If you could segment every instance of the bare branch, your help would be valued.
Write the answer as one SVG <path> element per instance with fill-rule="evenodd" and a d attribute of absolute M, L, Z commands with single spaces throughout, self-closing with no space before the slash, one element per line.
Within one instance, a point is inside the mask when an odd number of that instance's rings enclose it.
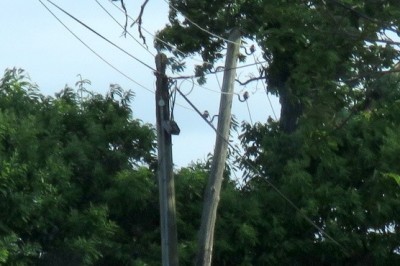
<path fill-rule="evenodd" d="M 241 80 L 235 79 L 236 83 L 237 82 L 241 85 L 243 86 L 248 84 L 254 81 L 261 80 L 261 79 L 265 79 L 265 77 L 261 76 L 257 77 L 251 78 L 243 82 L 239 81 Z"/>
<path fill-rule="evenodd" d="M 394 41 L 390 39 L 366 39 L 364 40 L 372 43 L 382 43 L 391 45 L 400 46 L 400 42 Z"/>
<path fill-rule="evenodd" d="M 126 36 L 127 31 L 128 15 L 127 10 L 125 5 L 124 0 L 112 0 L 113 2 L 118 1 L 119 1 L 121 2 L 121 6 L 124 12 L 125 16 L 125 21 L 123 34 L 125 38 Z"/>
<path fill-rule="evenodd" d="M 235 79 L 235 81 L 239 83 L 239 84 L 243 86 L 248 84 L 254 81 L 261 80 L 267 78 L 264 75 L 266 69 L 264 68 L 260 69 L 259 68 L 260 74 L 258 77 L 251 78 L 243 82 L 242 83 L 239 79 Z"/>
<path fill-rule="evenodd" d="M 149 0 L 145 0 L 141 6 L 141 9 L 139 14 L 137 18 L 131 25 L 132 28 L 136 23 L 138 24 L 138 28 L 139 36 L 143 41 L 143 43 L 147 48 L 146 39 L 142 33 L 142 18 L 145 6 L 146 6 Z"/>

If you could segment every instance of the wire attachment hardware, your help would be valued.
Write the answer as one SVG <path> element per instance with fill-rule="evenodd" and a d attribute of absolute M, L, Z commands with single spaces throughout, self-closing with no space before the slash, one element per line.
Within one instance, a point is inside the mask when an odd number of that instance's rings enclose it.
<path fill-rule="evenodd" d="M 173 135 L 179 135 L 180 133 L 180 129 L 176 122 L 173 120 L 165 120 L 167 121 L 163 121 L 162 125 L 164 129 L 168 134 Z"/>

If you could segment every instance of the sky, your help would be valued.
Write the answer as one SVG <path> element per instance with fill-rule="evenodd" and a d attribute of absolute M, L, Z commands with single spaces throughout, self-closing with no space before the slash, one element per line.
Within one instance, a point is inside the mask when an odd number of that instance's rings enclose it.
<path fill-rule="evenodd" d="M 148 67 L 155 68 L 154 57 L 156 52 L 153 46 L 154 34 L 168 23 L 168 3 L 163 0 L 149 0 L 144 10 L 142 26 L 148 49 L 143 46 L 136 26 L 129 28 L 130 35 L 122 36 L 123 29 L 102 9 L 99 3 L 121 24 L 125 24 L 125 15 L 108 0 L 88 0 L 52 1 L 130 54 L 128 55 L 102 39 L 54 7 L 46 0 L 41 0 L 65 25 L 87 45 L 90 49 L 83 44 L 56 19 L 42 4 L 39 0 L 14 0 L 0 2 L 0 33 L 2 37 L 0 44 L 0 71 L 15 67 L 25 69 L 33 82 L 37 84 L 43 94 L 53 96 L 67 85 L 74 87 L 80 76 L 91 81 L 91 85 L 85 86 L 88 90 L 103 94 L 108 91 L 110 84 L 118 84 L 124 89 L 130 89 L 136 94 L 132 106 L 134 118 L 139 119 L 146 123 L 155 124 L 155 77 L 153 71 Z M 176 167 L 182 167 L 196 161 L 206 159 L 208 154 L 213 152 L 215 133 L 185 101 L 181 96 L 177 95 L 174 117 L 181 130 L 180 136 L 173 136 L 173 158 Z M 236 83 L 235 92 L 241 94 L 247 90 L 250 96 L 247 102 L 239 102 L 235 94 L 232 111 L 239 122 L 246 121 L 252 123 L 265 122 L 269 116 L 279 115 L 278 99 L 270 95 L 268 99 L 261 81 L 244 87 Z M 221 74 L 208 76 L 207 82 L 204 86 L 193 85 L 191 80 L 179 81 L 178 86 L 200 111 L 208 110 L 211 115 L 218 114 L 220 95 L 220 86 L 223 76 Z M 238 69 L 237 77 L 243 81 L 259 73 L 255 65 Z M 142 1 L 134 0 L 124 0 L 130 17 L 137 18 Z M 166 73 L 171 76 L 184 75 L 193 75 L 194 64 L 199 64 L 199 58 L 187 58 L 187 67 L 184 73 Z M 243 64 L 252 64 L 257 59 L 262 60 L 258 51 Z M 91 49 L 115 68 L 109 65 L 93 53 Z M 221 61 L 219 65 L 223 66 L 225 62 Z M 113 68 L 118 69 L 123 75 Z"/>

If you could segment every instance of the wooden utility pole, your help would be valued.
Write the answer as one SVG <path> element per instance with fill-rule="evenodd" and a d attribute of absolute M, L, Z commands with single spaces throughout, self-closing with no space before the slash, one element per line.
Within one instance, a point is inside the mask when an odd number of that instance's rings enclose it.
<path fill-rule="evenodd" d="M 231 111 L 233 95 L 234 81 L 236 73 L 236 69 L 239 52 L 240 34 L 239 30 L 235 29 L 230 34 L 226 58 L 219 112 L 216 141 L 214 149 L 213 159 L 208 183 L 205 191 L 203 209 L 199 234 L 198 251 L 196 262 L 196 266 L 211 266 L 215 225 L 217 209 L 219 201 L 220 193 L 226 161 L 231 118 Z"/>
<path fill-rule="evenodd" d="M 175 193 L 173 173 L 172 148 L 171 134 L 177 134 L 176 127 L 170 122 L 169 93 L 168 79 L 165 74 L 167 59 L 166 54 L 158 53 L 155 59 L 157 72 L 156 75 L 157 79 L 156 84 L 156 118 L 157 130 L 158 152 L 158 182 L 159 190 L 160 212 L 161 235 L 162 249 L 162 266 L 178 266 L 177 236 L 175 198 Z"/>

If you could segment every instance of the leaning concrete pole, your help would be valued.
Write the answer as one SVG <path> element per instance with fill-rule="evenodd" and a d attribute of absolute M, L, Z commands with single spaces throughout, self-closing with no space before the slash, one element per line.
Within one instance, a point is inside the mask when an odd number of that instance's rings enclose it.
<path fill-rule="evenodd" d="M 199 234 L 198 251 L 196 261 L 196 266 L 211 266 L 215 225 L 217 211 L 227 154 L 228 143 L 231 119 L 231 111 L 234 88 L 234 83 L 236 72 L 237 61 L 239 53 L 240 33 L 238 29 L 233 29 L 230 34 L 227 51 L 222 89 L 218 119 L 217 133 L 211 170 L 207 186 L 205 191 L 203 209 Z"/>

